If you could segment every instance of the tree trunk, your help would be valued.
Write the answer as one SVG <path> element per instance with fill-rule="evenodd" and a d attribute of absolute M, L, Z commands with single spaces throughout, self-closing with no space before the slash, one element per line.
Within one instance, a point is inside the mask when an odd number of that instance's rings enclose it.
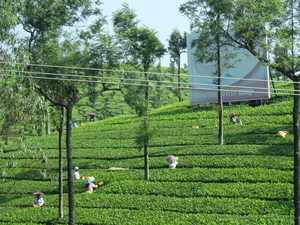
<path fill-rule="evenodd" d="M 223 145 L 224 142 L 223 137 L 223 109 L 222 90 L 222 86 L 221 77 L 222 73 L 221 69 L 221 54 L 220 37 L 218 33 L 217 35 L 217 63 L 218 81 L 218 94 L 219 112 L 219 136 L 218 134 L 219 145 Z M 217 19 L 219 22 L 220 18 L 220 17 L 219 14 Z"/>
<path fill-rule="evenodd" d="M 67 116 L 66 117 L 66 140 L 67 158 L 68 178 L 68 193 L 69 213 L 69 225 L 75 225 L 75 219 L 74 200 L 74 196 L 73 181 L 73 177 L 72 152 L 71 140 L 72 138 L 72 113 L 73 105 L 69 103 L 66 107 Z"/>
<path fill-rule="evenodd" d="M 64 117 L 64 107 L 61 107 L 61 113 L 60 124 L 58 129 L 59 137 L 58 143 L 59 147 L 59 218 L 63 218 L 64 214 L 63 216 L 63 143 L 62 145 L 63 135 Z"/>
<path fill-rule="evenodd" d="M 180 103 L 182 101 L 181 94 L 181 83 L 180 68 L 180 61 L 179 59 L 178 69 L 177 67 L 178 79 L 178 99 Z"/>
<path fill-rule="evenodd" d="M 149 181 L 149 148 L 148 144 L 145 144 L 144 147 L 144 157 L 145 173 L 145 180 L 148 181 Z"/>
<path fill-rule="evenodd" d="M 294 209 L 295 225 L 299 225 L 300 223 L 300 171 L 300 150 L 299 129 L 299 98 L 300 100 L 299 93 L 299 80 L 300 80 L 298 76 L 296 76 L 294 80 L 294 94 L 293 117 L 293 121 L 294 141 Z"/>
<path fill-rule="evenodd" d="M 219 145 L 223 145 L 224 141 L 223 134 L 223 110 L 222 93 L 221 86 L 219 86 L 218 90 L 219 106 L 219 133 L 218 137 Z M 218 81 L 219 79 L 219 85 L 221 85 L 221 79 L 219 76 Z"/>
<path fill-rule="evenodd" d="M 51 122 L 49 112 L 49 105 L 47 100 L 45 98 L 46 104 L 47 102 L 46 113 L 46 125 L 45 129 L 46 135 L 49 135 L 51 131 L 50 130 Z"/>
<path fill-rule="evenodd" d="M 47 119 L 45 130 L 47 136 L 48 135 L 51 133 L 50 126 L 50 120 Z"/>
<path fill-rule="evenodd" d="M 145 180 L 148 181 L 149 181 L 149 136 L 148 131 L 149 133 L 148 116 L 149 98 L 149 84 L 148 79 L 149 81 L 149 77 L 148 73 L 145 73 L 146 81 L 147 79 L 146 84 L 147 84 L 146 87 L 145 95 L 146 107 L 144 117 L 144 129 L 146 136 L 147 134 L 147 139 L 145 140 L 144 147 L 144 157 L 145 175 Z"/>

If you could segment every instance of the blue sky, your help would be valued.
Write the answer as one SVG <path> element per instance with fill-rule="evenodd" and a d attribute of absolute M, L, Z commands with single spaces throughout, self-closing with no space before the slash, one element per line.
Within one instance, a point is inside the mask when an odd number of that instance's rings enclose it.
<path fill-rule="evenodd" d="M 122 3 L 126 2 L 131 9 L 135 10 L 136 15 L 138 20 L 140 20 L 140 24 L 143 24 L 148 27 L 157 31 L 159 38 L 166 48 L 168 45 L 167 39 L 168 39 L 173 29 L 176 28 L 182 32 L 185 31 L 189 33 L 189 26 L 190 26 L 188 18 L 179 13 L 179 9 L 180 5 L 186 2 L 186 0 L 136 0 L 102 0 L 103 4 L 101 8 L 103 9 L 103 15 L 107 16 L 109 24 L 109 28 L 112 29 L 111 20 L 112 12 L 122 8 Z M 167 54 L 161 61 L 162 66 L 169 66 L 170 59 Z M 187 62 L 187 54 L 182 54 L 182 59 L 181 57 L 182 65 Z"/>

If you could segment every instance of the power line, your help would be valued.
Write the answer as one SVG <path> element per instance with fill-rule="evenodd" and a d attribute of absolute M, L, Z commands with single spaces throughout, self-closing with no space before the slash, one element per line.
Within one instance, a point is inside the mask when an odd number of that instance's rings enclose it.
<path fill-rule="evenodd" d="M 0 62 L 0 64 L 10 64 L 17 65 L 32 66 L 54 68 L 73 69 L 87 70 L 98 71 L 112 72 L 123 73 L 130 73 L 147 74 L 151 74 L 167 76 L 174 76 L 178 77 L 179 76 L 183 77 L 210 78 L 210 79 L 217 78 L 217 77 L 208 76 L 200 75 L 194 75 L 188 74 L 190 75 L 180 74 L 163 73 L 153 72 L 149 72 L 125 70 L 105 69 L 94 68 L 88 67 L 80 67 L 60 66 L 54 65 L 36 64 L 16 63 L 4 62 Z M 243 80 L 253 81 L 268 82 L 267 80 L 263 79 L 251 79 L 243 78 Z M 236 80 L 240 78 L 233 78 L 227 77 L 222 79 Z M 282 83 L 285 81 L 272 81 L 276 83 Z M 300 82 L 294 82 L 296 83 L 300 83 Z"/>
<path fill-rule="evenodd" d="M 48 75 L 51 76 L 59 76 L 76 77 L 80 77 L 95 79 L 100 79 L 119 80 L 129 81 L 146 82 L 152 82 L 168 84 L 173 84 L 190 85 L 205 86 L 216 87 L 221 85 L 219 85 L 208 84 L 194 83 L 179 82 L 165 81 L 159 81 L 136 79 L 125 78 L 115 77 L 109 77 L 91 76 L 83 75 L 63 74 L 54 73 L 36 72 L 21 71 L 5 70 L 1 70 L 4 72 L 10 72 L 28 74 Z M 289 91 L 289 89 L 282 89 L 264 88 L 256 87 L 254 88 L 259 89 L 266 90 L 264 89 L 272 90 L 276 90 Z M 249 87 L 250 86 L 244 87 L 246 86 L 239 86 L 235 85 L 234 88 L 243 88 L 248 89 Z M 294 90 L 292 91 L 300 92 L 300 91 L 296 90 Z M 227 87 L 226 85 L 222 85 L 221 86 L 225 87 L 223 86 Z"/>
<path fill-rule="evenodd" d="M 206 78 L 215 79 L 216 77 L 207 76 L 195 75 L 187 75 L 171 74 L 161 73 L 151 72 L 131 71 L 118 70 L 106 69 L 86 68 L 78 67 L 55 66 L 46 65 L 32 64 L 21 64 L 24 65 L 33 65 L 57 68 L 55 67 L 62 68 L 75 69 L 92 70 L 110 72 L 114 72 L 121 73 L 119 72 L 126 73 L 134 73 L 143 74 L 147 73 L 150 74 L 154 74 L 168 76 L 168 75 L 173 76 L 180 76 L 191 77 Z M 81 75 L 61 74 L 53 73 L 33 72 L 24 71 L 8 70 L 1 70 L 3 71 L 15 73 L 15 72 L 24 73 L 51 75 L 68 76 L 83 77 L 90 78 L 109 79 L 130 80 L 130 79 L 126 78 L 117 78 L 107 77 L 91 76 Z M 177 84 L 183 84 L 183 85 L 188 84 L 201 85 L 212 86 L 216 86 L 218 85 L 202 84 L 196 83 L 176 82 L 168 82 L 170 83 Z M 268 80 L 262 79 L 250 79 L 244 78 L 241 80 L 246 81 L 251 81 L 268 82 Z M 146 82 L 147 80 L 136 79 L 132 79 L 133 80 L 138 81 L 142 81 Z M 227 79 L 236 80 L 240 78 L 224 78 Z M 165 81 L 155 81 L 156 82 L 168 83 Z M 274 82 L 278 82 L 282 83 L 284 81 L 272 81 Z M 234 86 L 237 87 L 245 88 L 246 87 L 240 86 Z M 154 81 L 150 80 L 149 79 L 150 82 L 154 82 Z M 288 89 L 281 89 L 286 91 Z M 225 85 L 220 85 L 223 86 L 228 87 Z M 259 89 L 263 89 L 261 88 L 256 88 Z M 280 89 L 276 89 L 276 90 L 280 90 Z"/>
<path fill-rule="evenodd" d="M 58 76 L 80 77 L 95 79 L 123 80 L 124 81 L 149 82 L 153 82 L 165 84 L 175 84 L 203 86 L 214 87 L 218 87 L 218 86 L 222 87 L 231 88 L 229 90 L 223 89 L 221 90 L 227 92 L 231 91 L 249 93 L 254 93 L 251 91 L 236 89 L 235 88 L 249 89 L 250 88 L 263 90 L 286 91 L 282 93 L 275 93 L 273 94 L 291 95 L 295 95 L 294 93 L 300 91 L 291 89 L 283 89 L 263 88 L 259 87 L 239 86 L 218 85 L 210 84 L 193 83 L 179 82 L 158 81 L 150 80 L 134 79 L 115 77 L 110 77 L 90 76 L 84 75 L 62 74 L 55 73 L 35 72 L 22 71 L 10 70 L 2 70 L 2 71 L 14 73 L 37 74 L 41 75 Z M 108 83 L 120 85 L 128 85 L 145 86 L 160 87 L 173 88 L 195 90 L 203 90 L 218 91 L 211 88 L 197 87 L 183 87 L 155 85 L 139 84 L 118 82 L 98 81 L 85 80 L 71 79 L 60 78 L 38 77 L 5 74 L 1 74 L 4 76 L 19 77 L 39 79 L 62 80 L 66 81 L 89 82 L 104 83 Z M 94 70 L 99 71 L 123 73 L 136 73 L 143 74 L 146 72 L 134 71 L 115 70 L 109 69 L 100 69 L 94 68 L 74 67 L 60 66 L 46 65 L 34 64 L 12 63 L 14 64 L 27 65 L 32 65 L 44 67 L 59 68 L 77 69 L 88 70 Z M 152 74 L 166 75 L 179 76 L 178 74 L 171 74 L 147 72 L 147 73 Z M 245 79 L 245 78 L 241 80 L 245 80 L 265 82 L 268 80 L 256 79 Z M 203 76 L 195 75 L 194 77 L 208 78 L 213 79 L 209 76 Z M 254 91 L 257 93 L 266 93 L 264 92 Z M 189 77 L 194 75 L 184 75 Z M 239 79 L 237 78 L 228 78 L 231 79 Z M 2 64 L 8 62 L 0 62 Z M 292 93 L 287 93 L 285 92 L 294 92 Z"/>
<path fill-rule="evenodd" d="M 248 89 L 251 88 L 263 90 L 282 91 L 286 91 L 294 93 L 295 92 L 299 92 L 298 90 L 288 89 L 261 88 L 261 87 L 237 86 L 232 86 L 230 87 L 226 85 L 203 84 L 199 83 L 176 82 L 168 81 L 159 81 L 149 80 L 135 79 L 116 77 L 112 77 L 90 76 L 84 75 L 64 74 L 56 73 L 34 72 L 23 71 L 9 70 L 1 70 L 5 72 L 17 73 L 30 74 L 34 74 L 54 76 L 62 76 L 77 77 L 81 78 L 81 77 L 93 79 L 97 79 L 120 80 L 126 81 L 147 82 L 154 82 L 158 83 L 178 85 L 178 84 L 185 85 L 191 85 L 211 87 L 216 87 L 220 86 L 223 87 L 230 88 L 230 90 L 223 89 L 223 91 L 227 91 L 250 92 L 252 93 L 252 91 L 245 91 L 236 88 Z M 94 70 L 113 72 L 125 72 L 127 73 L 132 72 L 141 74 L 144 72 L 134 71 L 111 70 L 109 69 L 100 69 L 90 68 Z M 171 88 L 190 89 L 195 89 L 208 90 L 215 91 L 211 88 L 197 87 L 182 87 L 171 86 Z M 89 82 L 108 83 L 106 82 L 93 81 L 73 79 L 55 78 L 55 80 L 67 80 L 72 81 Z M 118 84 L 133 85 L 147 86 L 147 85 L 128 83 L 118 83 Z M 54 78 L 36 77 L 30 77 L 28 78 L 43 79 L 52 79 Z M 2 74 L 5 76 L 11 76 L 26 77 L 24 76 L 16 75 Z M 265 81 L 267 80 L 253 79 L 241 79 L 244 80 L 250 80 Z M 170 87 L 170 86 L 154 85 L 149 86 L 166 87 Z M 77 68 L 79 67 L 66 67 L 68 68 Z M 170 75 L 178 76 L 178 74 L 172 74 Z M 256 91 L 256 93 L 266 93 L 264 92 L 260 92 Z M 275 93 L 278 94 L 288 94 L 286 93 Z M 200 77 L 208 77 L 206 76 L 197 76 Z M 88 69 L 87 67 L 82 69 Z M 161 74 L 163 73 L 155 73 L 157 74 Z M 232 79 L 237 79 L 236 77 Z M 114 84 L 117 84 L 115 81 Z M 154 73 L 148 72 L 152 74 Z"/>
<path fill-rule="evenodd" d="M 12 77 L 19 77 L 33 79 L 42 79 L 49 80 L 68 81 L 81 82 L 92 83 L 108 84 L 121 85 L 142 86 L 157 87 L 172 88 L 183 89 L 196 90 L 200 90 L 219 91 L 216 89 L 214 90 L 210 88 L 185 87 L 171 86 L 145 84 L 137 83 L 126 83 L 120 82 L 102 81 L 88 80 L 72 79 L 62 78 L 44 77 L 30 76 L 14 75 L 6 74 L 2 74 L 3 76 Z M 238 89 L 233 89 L 231 88 L 230 90 L 222 89 L 223 92 L 231 92 L 233 91 L 245 93 L 253 93 L 253 91 L 242 90 Z M 294 96 L 299 94 L 289 93 L 284 93 L 286 92 L 278 93 L 273 92 L 270 94 L 290 95 Z M 271 90 L 272 89 L 265 88 L 249 87 L 244 87 L 240 86 L 243 88 L 248 89 L 250 88 L 259 89 Z M 210 86 L 214 87 L 215 86 L 220 86 L 218 85 L 197 84 L 196 85 Z M 146 82 L 144 81 L 152 82 L 156 82 L 158 81 L 144 80 L 138 80 L 136 81 Z M 289 91 L 293 91 L 294 93 L 294 90 L 282 89 L 280 90 Z M 266 93 L 264 92 L 254 91 L 256 92 L 254 93 Z M 190 83 L 188 83 L 181 83 L 186 85 Z M 177 84 L 179 83 L 173 82 L 171 82 Z M 114 78 L 117 79 L 121 79 L 119 78 Z M 278 89 L 273 89 L 273 90 L 277 90 Z"/>

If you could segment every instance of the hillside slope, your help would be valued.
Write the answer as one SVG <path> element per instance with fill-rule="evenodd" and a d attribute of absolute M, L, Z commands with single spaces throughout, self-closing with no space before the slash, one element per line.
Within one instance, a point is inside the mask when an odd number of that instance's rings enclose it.
<path fill-rule="evenodd" d="M 150 181 L 144 181 L 143 152 L 136 144 L 135 139 L 141 119 L 134 115 L 120 116 L 83 125 L 73 129 L 73 165 L 79 167 L 81 176 L 95 176 L 96 182 L 104 181 L 104 185 L 100 186 L 91 194 L 84 193 L 84 185 L 82 180 L 75 181 L 75 202 L 76 224 L 283 224 L 293 224 L 293 141 L 292 118 L 292 102 L 288 101 L 274 104 L 255 107 L 244 105 L 224 107 L 224 146 L 218 145 L 218 113 L 216 109 L 189 108 L 187 101 L 152 111 L 149 116 L 149 123 L 154 135 L 150 142 Z M 58 211 L 58 166 L 57 133 L 48 136 L 30 137 L 23 143 L 15 143 L 4 148 L 0 155 L 2 179 L 0 191 L 0 223 L 31 224 L 44 224 L 51 221 L 56 224 L 67 224 L 67 219 L 57 221 Z M 31 208 L 32 193 L 36 191 L 42 191 L 45 195 L 45 208 Z M 167 168 L 165 158 L 169 153 L 179 157 L 179 163 L 174 170 Z M 243 126 L 230 125 L 228 115 L 232 112 L 239 112 L 237 118 L 242 119 Z M 122 171 L 107 172 L 108 167 L 122 167 L 130 169 Z M 288 135 L 284 138 L 274 136 L 279 130 L 288 131 Z M 67 194 L 63 202 L 67 206 Z M 65 163 L 64 177 L 67 175 Z M 65 219 L 68 211 L 65 207 Z M 190 128 L 195 125 L 199 128 Z"/>

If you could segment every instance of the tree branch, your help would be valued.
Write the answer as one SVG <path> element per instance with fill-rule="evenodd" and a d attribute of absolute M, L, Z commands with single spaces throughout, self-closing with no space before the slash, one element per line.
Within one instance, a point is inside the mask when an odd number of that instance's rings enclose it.
<path fill-rule="evenodd" d="M 103 88 L 100 90 L 99 90 L 88 92 L 84 94 L 78 98 L 76 99 L 76 103 L 77 102 L 82 99 L 90 95 L 101 93 L 102 93 L 106 91 L 121 91 L 121 89 L 119 88 L 110 88 L 112 89 L 105 87 Z"/>
<path fill-rule="evenodd" d="M 65 102 L 58 101 L 48 95 L 47 92 L 44 91 L 41 87 L 36 84 L 34 84 L 34 87 L 38 90 L 41 95 L 42 95 L 49 101 L 53 104 L 57 106 L 62 106 L 64 107 L 68 104 L 63 103 Z"/>

